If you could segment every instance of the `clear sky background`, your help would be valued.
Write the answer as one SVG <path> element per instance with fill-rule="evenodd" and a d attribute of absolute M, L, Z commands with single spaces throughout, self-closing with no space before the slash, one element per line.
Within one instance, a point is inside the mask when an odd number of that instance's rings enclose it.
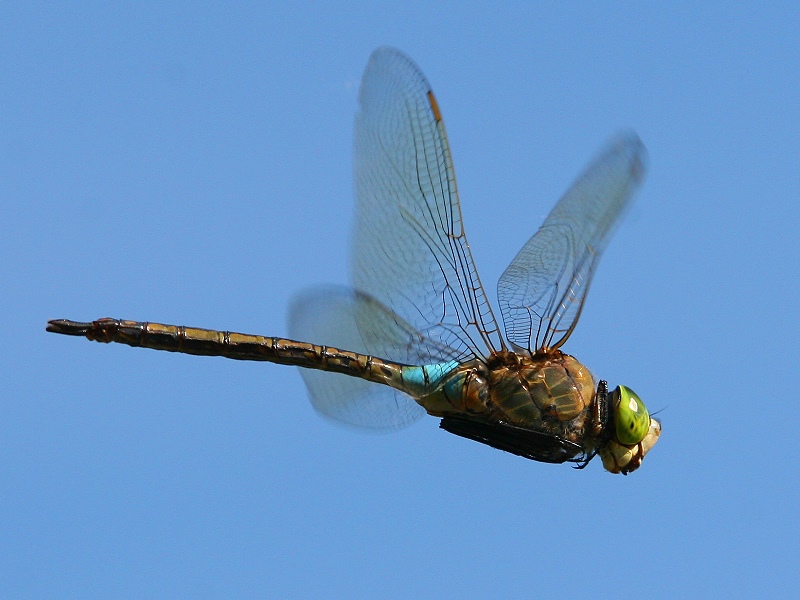
<path fill-rule="evenodd" d="M 800 488 L 797 460 L 800 266 L 800 83 L 797 3 L 743 6 L 642 3 L 514 3 L 425 5 L 406 1 L 270 5 L 266 3 L 3 3 L 0 12 L 0 303 L 3 311 L 0 441 L 0 596 L 7 598 L 275 598 L 784 597 L 798 587 Z M 635 129 L 650 150 L 649 175 L 602 261 L 579 326 L 565 347 L 603 379 L 632 386 L 662 419 L 664 434 L 639 471 L 627 477 L 609 475 L 596 460 L 584 471 L 531 462 L 443 433 L 433 417 L 392 435 L 367 434 L 330 423 L 313 412 L 296 368 L 106 346 L 44 333 L 47 319 L 117 317 L 284 336 L 290 297 L 308 285 L 345 282 L 352 203 L 352 125 L 359 79 L 372 49 L 386 43 L 403 49 L 422 67 L 436 91 L 450 136 L 469 240 L 492 301 L 497 278 L 563 192 L 614 132 Z"/>

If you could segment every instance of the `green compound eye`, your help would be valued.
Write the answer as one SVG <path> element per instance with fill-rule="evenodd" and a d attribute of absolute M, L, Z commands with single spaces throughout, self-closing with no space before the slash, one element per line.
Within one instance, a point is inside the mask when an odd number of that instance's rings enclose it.
<path fill-rule="evenodd" d="M 613 395 L 618 398 L 615 415 L 617 440 L 623 445 L 630 446 L 637 444 L 643 440 L 650 427 L 650 416 L 643 402 L 631 389 L 624 386 L 618 386 Z"/>

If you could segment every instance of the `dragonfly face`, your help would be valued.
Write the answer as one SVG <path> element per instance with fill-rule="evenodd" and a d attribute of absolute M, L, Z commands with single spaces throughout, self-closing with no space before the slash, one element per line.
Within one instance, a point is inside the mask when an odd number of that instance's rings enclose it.
<path fill-rule="evenodd" d="M 607 470 L 620 474 L 635 470 L 660 436 L 660 425 L 631 390 L 621 385 L 609 396 L 602 380 L 596 392 L 590 370 L 560 350 L 577 324 L 597 262 L 644 175 L 645 148 L 633 133 L 619 136 L 590 164 L 512 261 L 498 282 L 497 293 L 505 337 L 478 276 L 464 230 L 452 159 L 441 112 L 427 79 L 409 58 L 393 48 L 380 48 L 372 54 L 363 76 L 356 119 L 354 164 L 356 199 L 349 288 L 320 288 L 298 295 L 290 309 L 290 339 L 109 319 L 86 323 L 64 320 L 50 321 L 48 331 L 171 351 L 299 365 L 315 409 L 331 418 L 362 427 L 397 429 L 429 414 L 442 418 L 442 429 L 540 462 L 586 462 L 599 453 Z"/>
<path fill-rule="evenodd" d="M 596 449 L 605 469 L 612 473 L 628 474 L 639 467 L 644 457 L 655 444 L 661 434 L 661 425 L 658 420 L 650 416 L 643 402 L 631 389 L 620 385 L 611 394 L 609 410 L 610 414 L 610 437 Z"/>

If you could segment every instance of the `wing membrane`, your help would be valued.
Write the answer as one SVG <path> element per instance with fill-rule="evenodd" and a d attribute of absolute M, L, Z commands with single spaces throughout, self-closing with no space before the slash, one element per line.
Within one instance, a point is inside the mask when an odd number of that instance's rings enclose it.
<path fill-rule="evenodd" d="M 352 252 L 351 274 L 354 287 L 378 300 L 417 331 L 443 348 L 452 348 L 460 360 L 479 357 L 504 346 L 499 330 L 479 279 L 464 232 L 453 167 L 443 123 L 429 84 L 424 76 L 408 57 L 392 48 L 380 48 L 373 53 L 365 70 L 359 97 L 360 106 L 355 125 L 355 160 L 356 214 Z M 368 331 L 382 321 L 357 321 L 364 338 L 381 337 L 381 333 Z"/>
<path fill-rule="evenodd" d="M 618 138 L 596 159 L 558 202 L 541 227 L 523 247 L 500 278 L 498 285 L 498 296 L 507 337 L 515 349 L 532 352 L 542 347 L 558 347 L 566 341 L 578 320 L 595 268 L 616 224 L 630 202 L 644 175 L 645 148 L 633 133 Z"/>
<path fill-rule="evenodd" d="M 289 320 L 289 334 L 291 338 L 368 354 L 407 364 L 422 365 L 453 360 L 455 351 L 427 339 L 378 301 L 362 293 L 345 288 L 329 286 L 309 290 L 297 296 L 292 302 Z M 314 408 L 325 416 L 356 426 L 380 429 L 396 429 L 409 425 L 423 416 L 425 412 L 412 398 L 391 388 L 341 374 L 305 369 L 300 369 Z M 361 331 L 372 337 L 365 338 Z"/>

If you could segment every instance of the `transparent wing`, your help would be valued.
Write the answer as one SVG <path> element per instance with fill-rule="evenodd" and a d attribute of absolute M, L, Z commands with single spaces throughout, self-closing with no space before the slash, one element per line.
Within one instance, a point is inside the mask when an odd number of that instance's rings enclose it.
<path fill-rule="evenodd" d="M 645 149 L 638 137 L 631 133 L 617 138 L 587 169 L 555 206 L 539 230 L 523 247 L 500 278 L 498 285 L 498 296 L 507 338 L 516 350 L 534 351 L 542 347 L 558 347 L 566 341 L 578 320 L 595 268 L 616 224 L 644 176 Z"/>
<path fill-rule="evenodd" d="M 478 276 L 464 232 L 451 156 L 441 116 L 429 84 L 424 76 L 408 57 L 395 49 L 381 48 L 373 53 L 365 70 L 359 96 L 360 106 L 355 125 L 355 159 L 356 211 L 352 252 L 351 275 L 354 287 L 376 299 L 413 328 L 440 347 L 454 349 L 456 361 L 479 357 L 503 346 L 502 338 Z M 358 320 L 364 339 L 389 337 L 374 329 L 385 322 L 378 320 Z"/>
<path fill-rule="evenodd" d="M 290 338 L 391 359 L 405 364 L 424 365 L 453 359 L 455 351 L 426 338 L 386 307 L 367 295 L 342 287 L 329 286 L 309 290 L 295 297 L 290 308 L 289 327 Z M 396 429 L 409 425 L 423 416 L 425 412 L 412 398 L 389 387 L 340 374 L 308 369 L 300 369 L 314 407 L 325 416 L 356 426 L 380 429 Z M 362 335 L 362 330 L 372 337 L 365 339 Z"/>

